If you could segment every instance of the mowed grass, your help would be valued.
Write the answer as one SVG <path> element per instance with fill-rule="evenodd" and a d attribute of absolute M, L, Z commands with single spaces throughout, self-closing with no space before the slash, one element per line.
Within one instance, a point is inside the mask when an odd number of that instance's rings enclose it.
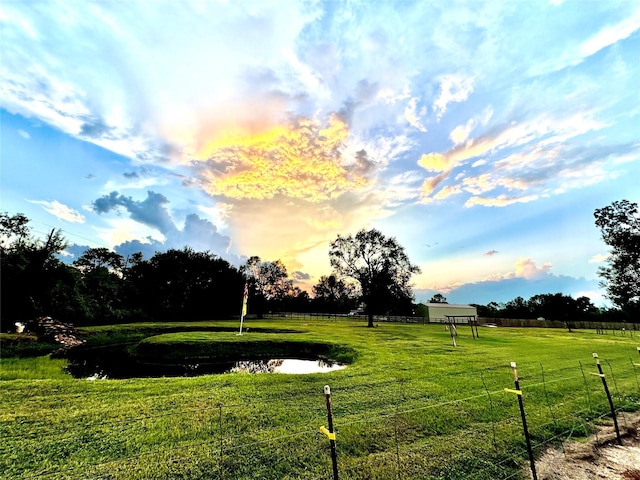
<path fill-rule="evenodd" d="M 75 379 L 63 372 L 64 361 L 45 357 L 22 358 L 2 356 L 0 374 L 0 472 L 6 478 L 126 478 L 313 479 L 332 478 L 328 439 L 318 429 L 327 423 L 323 385 L 330 384 L 340 479 L 501 479 L 521 477 L 527 459 L 516 395 L 503 391 L 514 386 L 510 362 L 516 361 L 535 453 L 566 438 L 588 434 L 594 423 L 607 422 L 608 403 L 591 353 L 598 352 L 622 423 L 625 410 L 640 410 L 640 385 L 638 375 L 640 337 L 599 335 L 594 332 L 541 329 L 480 328 L 480 338 L 473 339 L 469 327 L 459 326 L 456 348 L 443 325 L 385 324 L 369 330 L 359 321 L 296 318 L 247 322 L 248 332 L 238 338 L 234 322 L 143 324 L 88 328 L 82 331 L 90 344 L 168 345 L 184 339 L 181 349 L 197 351 L 210 341 L 215 351 L 240 349 L 277 339 L 280 344 L 315 343 L 335 346 L 334 354 L 349 352 L 345 359 L 352 362 L 346 369 L 322 374 L 298 375 L 270 374 L 235 374 L 117 380 Z"/>

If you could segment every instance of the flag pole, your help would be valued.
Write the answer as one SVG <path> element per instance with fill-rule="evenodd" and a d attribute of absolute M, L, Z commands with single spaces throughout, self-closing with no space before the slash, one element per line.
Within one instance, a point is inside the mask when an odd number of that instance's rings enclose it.
<path fill-rule="evenodd" d="M 248 291 L 248 284 L 246 281 L 245 283 L 241 310 L 240 325 L 239 332 L 236 336 L 240 336 L 242 335 L 243 323 L 244 318 L 246 314 L 247 309 Z"/>

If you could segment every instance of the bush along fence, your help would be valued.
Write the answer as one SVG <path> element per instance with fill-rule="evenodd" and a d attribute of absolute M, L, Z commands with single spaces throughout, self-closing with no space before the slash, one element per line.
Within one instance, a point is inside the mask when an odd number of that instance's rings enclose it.
<path fill-rule="evenodd" d="M 301 390 L 264 396 L 258 401 L 240 397 L 235 405 L 216 403 L 214 389 L 199 405 L 181 406 L 179 396 L 140 411 L 139 416 L 101 421 L 99 411 L 90 418 L 77 418 L 78 426 L 57 424 L 54 418 L 29 424 L 29 434 L 22 434 L 20 428 L 4 428 L 0 450 L 0 470 L 6 478 L 193 478 L 234 479 L 449 479 L 504 480 L 536 477 L 536 461 L 547 448 L 562 448 L 564 441 L 598 432 L 595 426 L 614 423 L 617 442 L 625 443 L 624 432 L 632 429 L 628 412 L 640 410 L 640 349 L 631 355 L 601 360 L 594 352 L 593 358 L 579 359 L 570 367 L 544 369 L 542 364 L 529 363 L 491 366 L 477 372 L 461 372 L 440 377 L 437 373 L 417 383 L 406 377 L 341 375 L 340 385 L 323 386 L 315 379 Z"/>

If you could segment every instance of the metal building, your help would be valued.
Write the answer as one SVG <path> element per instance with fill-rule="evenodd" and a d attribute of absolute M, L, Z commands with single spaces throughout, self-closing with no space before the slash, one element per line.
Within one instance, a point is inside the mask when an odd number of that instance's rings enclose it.
<path fill-rule="evenodd" d="M 429 323 L 449 323 L 452 321 L 457 324 L 462 323 L 466 324 L 468 323 L 477 321 L 477 308 L 470 305 L 442 303 L 420 303 L 419 305 L 424 306 L 419 310 L 426 318 Z"/>

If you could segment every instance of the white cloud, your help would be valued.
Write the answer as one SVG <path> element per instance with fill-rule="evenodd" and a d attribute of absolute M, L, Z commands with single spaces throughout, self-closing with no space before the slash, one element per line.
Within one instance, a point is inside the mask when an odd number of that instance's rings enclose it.
<path fill-rule="evenodd" d="M 585 297 L 589 298 L 594 305 L 599 306 L 611 307 L 611 302 L 607 298 L 604 293 L 600 291 L 590 290 L 584 290 L 576 293 L 575 298 Z"/>
<path fill-rule="evenodd" d="M 484 111 L 470 119 L 464 125 L 459 125 L 450 133 L 449 137 L 454 144 L 455 145 L 461 144 L 467 140 L 471 132 L 480 125 L 486 126 L 492 117 L 494 112 L 492 107 L 488 106 Z"/>
<path fill-rule="evenodd" d="M 607 260 L 610 256 L 610 254 L 596 254 L 591 258 L 589 259 L 589 263 L 593 264 L 594 263 L 601 263 Z"/>
<path fill-rule="evenodd" d="M 217 202 L 213 207 L 207 207 L 202 205 L 198 205 L 198 210 L 203 213 L 216 225 L 221 227 L 226 225 L 233 210 L 233 204 L 229 203 L 221 202 Z"/>
<path fill-rule="evenodd" d="M 459 125 L 451 132 L 449 137 L 455 145 L 462 143 L 467 140 L 471 131 L 473 128 L 473 124 L 471 120 L 464 125 Z"/>
<path fill-rule="evenodd" d="M 404 116 L 407 121 L 413 126 L 417 129 L 422 132 L 426 132 L 427 130 L 422 123 L 421 119 L 426 113 L 426 107 L 423 106 L 418 112 L 418 103 L 419 99 L 414 97 L 410 99 L 405 109 Z"/>
<path fill-rule="evenodd" d="M 30 134 L 27 132 L 21 129 L 19 130 L 18 131 L 19 135 L 23 137 L 25 139 L 30 139 Z"/>
<path fill-rule="evenodd" d="M 114 180 L 108 180 L 102 188 L 101 191 L 108 193 L 112 191 L 131 190 L 140 190 L 155 186 L 167 185 L 169 181 L 166 177 L 164 178 L 157 176 L 152 177 L 137 178 L 129 180 L 120 179 Z"/>
<path fill-rule="evenodd" d="M 127 241 L 134 240 L 139 240 L 143 243 L 148 243 L 154 241 L 164 242 L 166 238 L 154 228 L 129 218 L 111 218 L 106 220 L 108 227 L 94 227 L 98 237 L 105 242 L 112 248 Z"/>
<path fill-rule="evenodd" d="M 640 29 L 640 8 L 631 15 L 615 25 L 602 29 L 579 47 L 579 51 L 582 56 L 586 57 L 590 56 L 607 47 L 614 44 L 619 41 L 627 38 L 635 32 Z"/>
<path fill-rule="evenodd" d="M 60 219 L 74 223 L 85 223 L 85 217 L 77 211 L 57 201 L 38 201 L 32 200 L 31 203 L 42 205 L 44 210 Z"/>
<path fill-rule="evenodd" d="M 487 160 L 483 159 L 482 159 L 475 161 L 472 165 L 473 168 L 479 167 L 487 164 Z"/>
<path fill-rule="evenodd" d="M 518 203 L 527 203 L 539 199 L 538 195 L 518 196 L 509 196 L 502 194 L 492 198 L 475 196 L 470 198 L 465 202 L 464 206 L 468 208 L 477 205 L 489 207 L 503 207 Z"/>
<path fill-rule="evenodd" d="M 514 265 L 514 270 L 509 272 L 490 275 L 483 280 L 486 281 L 498 281 L 515 278 L 522 278 L 530 280 L 538 278 L 550 273 L 552 266 L 552 264 L 548 262 L 539 267 L 533 259 L 522 257 L 518 259 Z"/>
<path fill-rule="evenodd" d="M 438 97 L 433 104 L 433 108 L 436 113 L 437 118 L 440 119 L 445 113 L 448 105 L 453 102 L 458 103 L 466 101 L 474 89 L 474 79 L 471 77 L 467 77 L 460 75 L 445 75 L 440 80 L 440 91 Z"/>

